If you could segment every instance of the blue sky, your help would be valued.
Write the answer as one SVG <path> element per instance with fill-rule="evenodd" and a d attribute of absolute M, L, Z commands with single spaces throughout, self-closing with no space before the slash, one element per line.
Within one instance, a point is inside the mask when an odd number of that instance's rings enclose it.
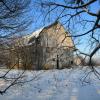
<path fill-rule="evenodd" d="M 32 20 L 32 24 L 28 25 L 27 30 L 26 28 L 24 32 L 21 32 L 25 34 L 30 34 L 34 31 L 42 27 L 54 22 L 59 14 L 60 11 L 61 13 L 62 8 L 60 8 L 55 11 L 50 15 L 50 19 L 47 18 L 44 23 L 44 15 L 43 10 L 41 13 L 41 10 L 39 6 L 39 5 L 34 4 L 33 1 L 36 1 L 37 2 L 41 0 L 32 0 L 32 1 L 28 9 L 27 13 L 26 13 L 23 15 L 22 16 L 23 19 Z M 89 39 L 89 35 L 85 35 L 87 36 L 77 38 L 76 40 L 75 38 L 75 41 L 76 45 L 79 41 L 80 45 L 77 45 L 75 46 L 83 52 L 87 52 L 90 51 L 89 48 L 87 50 L 88 42 L 90 42 Z M 84 29 L 83 27 L 80 26 L 82 25 L 76 24 L 74 25 L 75 29 L 75 31 L 73 28 L 72 32 L 73 30 L 72 34 L 74 34 L 77 29 L 77 34 L 80 34 L 85 32 L 92 27 L 92 24 L 89 24 L 85 25 Z M 100 2 L 99 2 L 100 0 L 96 0 L 98 1 L 90 7 L 91 11 L 95 13 L 96 13 L 99 8 L 100 10 Z M 95 18 L 90 16 L 86 14 L 82 15 L 83 18 L 91 20 L 95 20 Z M 60 3 L 64 3 L 63 1 L 65 0 L 47 0 L 50 1 L 56 1 Z M 59 20 L 62 24 L 67 18 L 68 17 L 66 17 L 63 18 Z M 68 28 L 68 26 L 67 28 L 65 24 L 64 26 L 67 31 Z M 64 13 L 66 13 L 65 11 Z M 100 33 L 100 30 L 99 31 Z"/>
<path fill-rule="evenodd" d="M 45 25 L 47 25 L 54 22 L 56 19 L 57 14 L 59 14 L 59 11 L 61 11 L 61 9 L 58 9 L 57 13 L 54 13 L 56 12 L 56 11 L 52 13 L 52 16 L 49 17 L 52 19 L 48 20 L 48 19 L 44 21 L 44 17 L 42 12 L 41 14 L 41 10 L 38 8 L 40 7 L 36 8 L 35 10 L 32 10 L 30 14 L 33 14 L 33 23 L 30 28 L 30 33 L 44 26 Z M 75 43 L 80 42 L 80 45 L 77 45 L 77 49 L 78 47 L 83 53 L 85 51 L 86 52 L 90 51 L 88 47 L 88 49 L 86 49 L 88 45 L 89 41 L 90 43 L 89 39 L 89 35 L 85 35 L 87 36 L 81 37 L 75 40 Z M 75 25 L 75 27 L 77 31 L 77 32 L 82 33 L 86 32 L 88 28 L 89 30 L 92 26 L 92 24 L 88 24 L 84 27 L 86 28 L 84 28 L 79 25 Z M 100 4 L 99 6 L 100 3 L 97 3 L 100 1 L 98 0 L 95 4 L 91 5 L 91 8 L 90 8 L 92 12 L 96 13 L 99 8 L 100 10 Z M 86 14 L 82 15 L 83 18 L 91 20 L 95 20 L 95 18 L 90 16 Z M 62 1 L 64 0 L 50 0 L 53 1 L 60 1 L 58 2 L 63 3 Z M 61 23 L 65 20 L 67 19 L 65 18 L 64 18 L 60 20 Z M 66 24 L 64 27 L 66 28 L 67 31 L 67 29 Z M 33 3 L 32 5 L 34 5 Z"/>

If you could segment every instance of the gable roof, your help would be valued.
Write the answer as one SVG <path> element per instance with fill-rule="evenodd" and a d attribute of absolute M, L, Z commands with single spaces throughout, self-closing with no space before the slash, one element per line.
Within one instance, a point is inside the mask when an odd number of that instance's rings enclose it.
<path fill-rule="evenodd" d="M 40 33 L 44 30 L 42 29 L 46 29 L 52 27 L 54 25 L 58 24 L 60 22 L 56 21 L 55 22 L 47 26 L 41 28 L 35 31 L 30 34 L 23 37 L 23 38 L 25 42 L 25 44 L 29 44 L 31 40 L 32 38 L 32 40 L 38 37 L 39 37 Z"/>
<path fill-rule="evenodd" d="M 32 38 L 33 37 L 37 38 L 38 37 L 40 33 L 44 28 L 41 28 L 37 30 L 31 34 L 26 37 L 28 38 Z"/>
<path fill-rule="evenodd" d="M 33 41 L 40 36 L 40 33 L 42 33 L 44 29 L 48 29 L 55 25 L 60 24 L 62 26 L 63 26 L 60 22 L 56 21 L 55 22 L 47 26 L 41 28 L 36 31 L 35 31 L 32 33 L 28 35 L 24 36 L 24 44 L 26 45 L 30 45 L 35 42 Z M 74 46 L 74 43 L 71 37 L 72 45 L 70 46 Z M 65 30 L 65 33 L 68 33 L 69 36 L 71 34 Z"/>

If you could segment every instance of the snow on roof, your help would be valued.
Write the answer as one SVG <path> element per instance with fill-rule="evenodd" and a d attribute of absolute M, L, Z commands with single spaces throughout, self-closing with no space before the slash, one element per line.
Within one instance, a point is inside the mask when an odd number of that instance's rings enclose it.
<path fill-rule="evenodd" d="M 41 31 L 45 28 L 47 28 L 59 22 L 57 22 L 57 21 L 49 25 L 43 27 L 33 32 L 33 33 L 26 36 L 24 38 L 29 40 L 35 37 L 36 39 L 38 37 Z"/>
<path fill-rule="evenodd" d="M 32 33 L 29 37 L 29 38 L 36 37 L 37 38 L 38 37 L 40 33 L 44 28 L 42 28 Z"/>
<path fill-rule="evenodd" d="M 24 37 L 30 39 L 34 37 L 37 38 L 42 30 L 44 29 L 42 28 L 40 29 L 39 29 L 31 34 L 30 34 Z"/>
<path fill-rule="evenodd" d="M 24 42 L 25 44 L 29 44 L 29 41 L 34 38 L 37 38 L 42 30 L 45 28 L 51 27 L 53 25 L 58 23 L 59 22 L 55 22 L 47 26 L 45 26 L 37 30 L 32 33 L 25 36 L 24 37 Z"/>
<path fill-rule="evenodd" d="M 21 42 L 22 40 L 22 44 L 27 45 L 29 45 L 33 43 L 35 38 L 37 38 L 44 28 L 45 29 L 51 27 L 51 26 L 56 24 L 60 22 L 55 21 L 57 22 L 55 22 L 50 24 L 39 29 L 33 32 L 32 33 L 22 37 L 20 40 Z M 30 43 L 30 41 L 31 41 L 31 42 Z"/>
<path fill-rule="evenodd" d="M 35 31 L 31 34 L 24 36 L 25 41 L 25 45 L 26 43 L 27 45 L 30 40 L 31 39 L 35 37 L 36 39 L 38 37 L 40 33 L 44 28 L 45 27 L 41 28 L 36 31 Z"/>

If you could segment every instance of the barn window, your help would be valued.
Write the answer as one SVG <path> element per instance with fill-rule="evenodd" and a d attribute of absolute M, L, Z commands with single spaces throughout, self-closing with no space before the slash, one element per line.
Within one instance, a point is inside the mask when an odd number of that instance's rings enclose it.
<path fill-rule="evenodd" d="M 51 52 L 51 48 L 49 47 L 47 47 L 46 50 L 47 53 L 50 53 Z"/>
<path fill-rule="evenodd" d="M 52 61 L 56 61 L 56 58 L 52 58 Z"/>
<path fill-rule="evenodd" d="M 38 38 L 40 37 L 36 38 L 36 43 L 39 44 L 40 44 L 40 38 Z"/>
<path fill-rule="evenodd" d="M 71 66 L 73 63 L 73 61 L 71 61 Z"/>

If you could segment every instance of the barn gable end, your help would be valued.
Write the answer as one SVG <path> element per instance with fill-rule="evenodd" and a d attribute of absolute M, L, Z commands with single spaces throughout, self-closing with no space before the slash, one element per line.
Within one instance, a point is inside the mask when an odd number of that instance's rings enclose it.
<path fill-rule="evenodd" d="M 24 40 L 26 44 L 23 45 L 25 45 L 20 53 L 22 53 L 24 49 L 24 52 L 27 54 L 23 54 L 27 56 L 26 57 L 20 54 L 22 56 L 20 57 L 22 62 L 24 62 L 24 64 L 22 63 L 20 68 L 24 68 L 28 69 L 29 66 L 31 66 L 30 69 L 44 69 L 59 68 L 68 67 L 73 61 L 73 54 L 74 44 L 71 37 L 66 37 L 70 35 L 59 22 L 56 22 L 46 27 L 42 28 L 41 29 L 36 31 L 31 34 L 24 37 Z M 29 59 L 29 61 L 24 61 L 24 59 Z M 12 56 L 15 58 L 16 58 L 16 56 Z M 12 61 L 10 62 L 14 62 L 16 61 Z M 25 67 L 25 65 L 26 65 L 28 66 Z M 29 51 L 25 52 L 27 50 Z"/>

